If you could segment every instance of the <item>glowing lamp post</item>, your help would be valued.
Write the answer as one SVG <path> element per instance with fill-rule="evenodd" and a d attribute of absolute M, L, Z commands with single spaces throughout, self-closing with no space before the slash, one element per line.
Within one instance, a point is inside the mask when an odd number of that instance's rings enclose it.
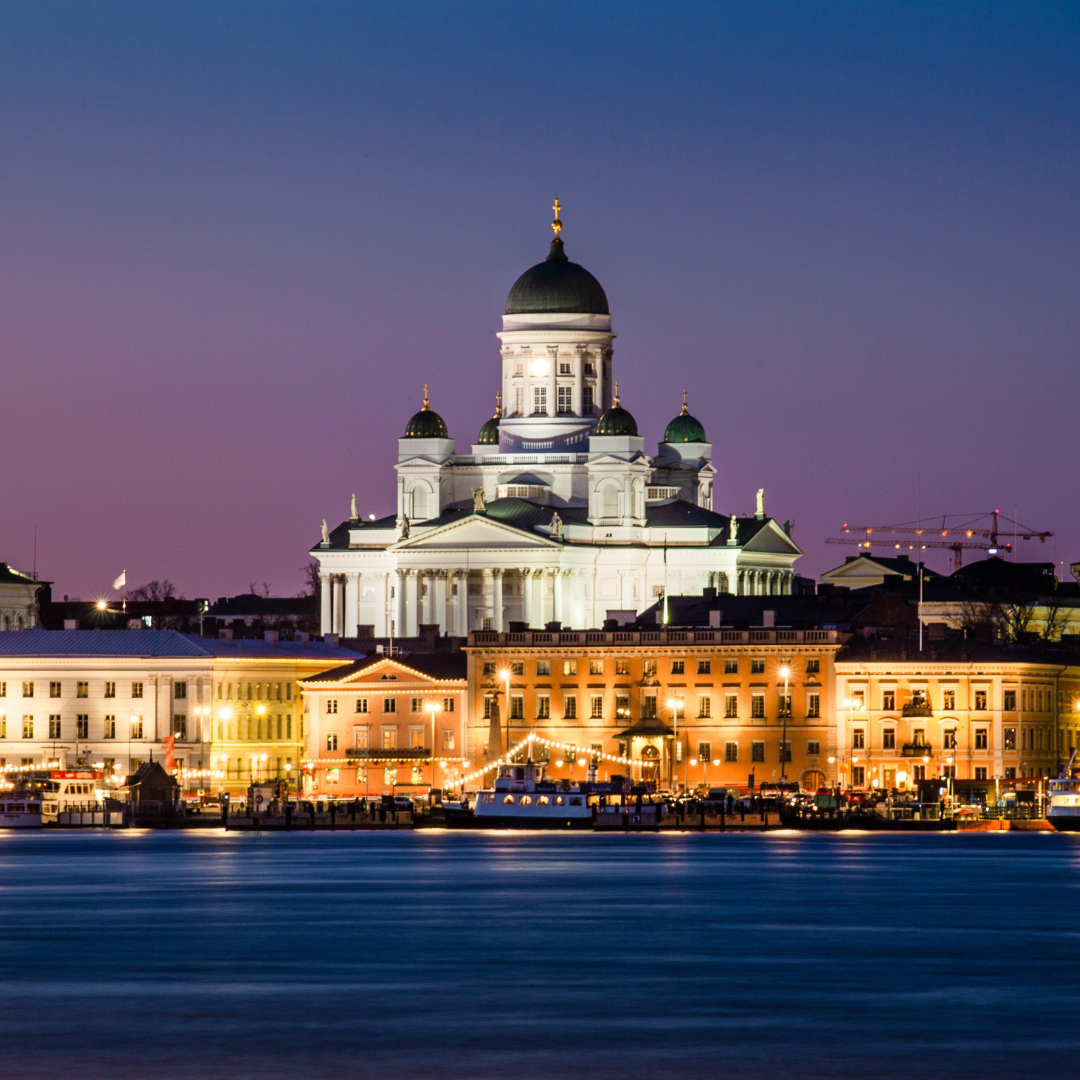
<path fill-rule="evenodd" d="M 790 665 L 785 664 L 780 668 L 779 673 L 784 680 L 784 693 L 782 710 L 783 730 L 780 755 L 781 759 L 781 784 L 785 783 L 787 779 L 786 774 L 786 767 L 788 755 L 786 735 L 787 723 L 790 712 L 789 701 L 789 682 L 792 672 Z"/>
<path fill-rule="evenodd" d="M 667 701 L 668 706 L 672 711 L 674 734 L 672 750 L 672 787 L 673 793 L 677 788 L 677 760 L 679 743 L 678 730 L 678 711 L 684 704 L 681 698 L 672 697 Z M 684 788 L 688 781 L 688 775 L 684 780 Z"/>
<path fill-rule="evenodd" d="M 436 786 L 435 763 L 436 729 L 436 717 L 438 713 L 442 711 L 442 705 L 437 701 L 428 701 L 424 707 L 426 712 L 430 715 L 431 721 L 431 787 L 433 790 Z"/>

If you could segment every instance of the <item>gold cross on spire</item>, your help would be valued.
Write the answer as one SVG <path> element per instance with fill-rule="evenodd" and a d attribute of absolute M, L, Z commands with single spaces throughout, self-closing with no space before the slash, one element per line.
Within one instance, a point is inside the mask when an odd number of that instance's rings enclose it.
<path fill-rule="evenodd" d="M 617 379 L 615 382 L 615 386 L 614 407 L 619 407 L 619 382 Z"/>
<path fill-rule="evenodd" d="M 551 226 L 555 235 L 556 240 L 560 239 L 560 233 L 563 227 L 559 214 L 561 208 L 561 204 L 556 196 L 552 209 L 555 215 L 554 220 Z"/>
<path fill-rule="evenodd" d="M 429 390 L 428 385 L 429 384 L 425 383 L 424 388 L 424 392 L 423 409 L 428 411 L 429 407 Z"/>
<path fill-rule="evenodd" d="M 497 390 L 496 395 L 497 405 L 496 409 L 495 418 L 497 419 L 501 418 L 501 392 Z"/>
<path fill-rule="evenodd" d="M 685 387 L 683 391 L 683 396 L 682 415 L 688 415 L 687 394 L 687 390 Z"/>

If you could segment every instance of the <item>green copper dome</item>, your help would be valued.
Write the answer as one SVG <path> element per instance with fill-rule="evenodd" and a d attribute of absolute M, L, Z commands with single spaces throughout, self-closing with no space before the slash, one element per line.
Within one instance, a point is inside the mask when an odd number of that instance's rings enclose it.
<path fill-rule="evenodd" d="M 408 423 L 404 434 L 404 438 L 449 438 L 446 423 L 438 413 L 430 409 L 428 395 L 428 387 L 425 383 L 424 403 L 422 409 L 411 417 Z"/>
<path fill-rule="evenodd" d="M 616 383 L 616 392 L 613 405 L 600 418 L 593 433 L 598 436 L 638 436 L 638 431 L 635 418 L 625 409 L 621 407 L 618 391 L 618 383 Z"/>
<path fill-rule="evenodd" d="M 707 441 L 703 425 L 695 418 L 689 414 L 686 398 L 686 393 L 684 389 L 684 399 L 681 413 L 670 422 L 666 429 L 663 441 L 665 443 L 703 443 Z"/>
<path fill-rule="evenodd" d="M 505 315 L 559 313 L 609 315 L 609 308 L 605 292 L 595 277 L 583 267 L 568 260 L 561 239 L 554 239 L 551 244 L 550 252 L 546 260 L 532 267 L 520 276 L 510 291 L 505 308 Z"/>
<path fill-rule="evenodd" d="M 501 394 L 496 393 L 497 405 L 495 414 L 481 427 L 477 440 L 478 445 L 498 445 L 500 440 L 499 424 L 501 417 Z"/>

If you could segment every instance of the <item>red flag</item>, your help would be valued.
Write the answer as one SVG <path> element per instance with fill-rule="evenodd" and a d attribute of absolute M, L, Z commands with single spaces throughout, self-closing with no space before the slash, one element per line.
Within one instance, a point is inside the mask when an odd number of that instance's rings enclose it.
<path fill-rule="evenodd" d="M 162 746 L 164 757 L 164 767 L 167 772 L 172 773 L 175 768 L 175 759 L 174 755 L 175 747 L 175 736 L 170 734 L 162 740 Z"/>

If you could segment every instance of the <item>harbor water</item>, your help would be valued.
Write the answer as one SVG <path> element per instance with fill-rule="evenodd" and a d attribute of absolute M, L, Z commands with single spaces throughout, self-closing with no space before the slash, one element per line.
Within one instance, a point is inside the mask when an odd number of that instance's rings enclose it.
<path fill-rule="evenodd" d="M 1080 1073 L 1080 940 L 1080 836 L 1049 834 L 886 834 L 644 835 L 361 832 L 255 835 L 201 831 L 97 831 L 0 833 L 0 1058 L 6 1074 L 21 1077 L 405 1078 L 698 1077 L 1067 1077 Z"/>

